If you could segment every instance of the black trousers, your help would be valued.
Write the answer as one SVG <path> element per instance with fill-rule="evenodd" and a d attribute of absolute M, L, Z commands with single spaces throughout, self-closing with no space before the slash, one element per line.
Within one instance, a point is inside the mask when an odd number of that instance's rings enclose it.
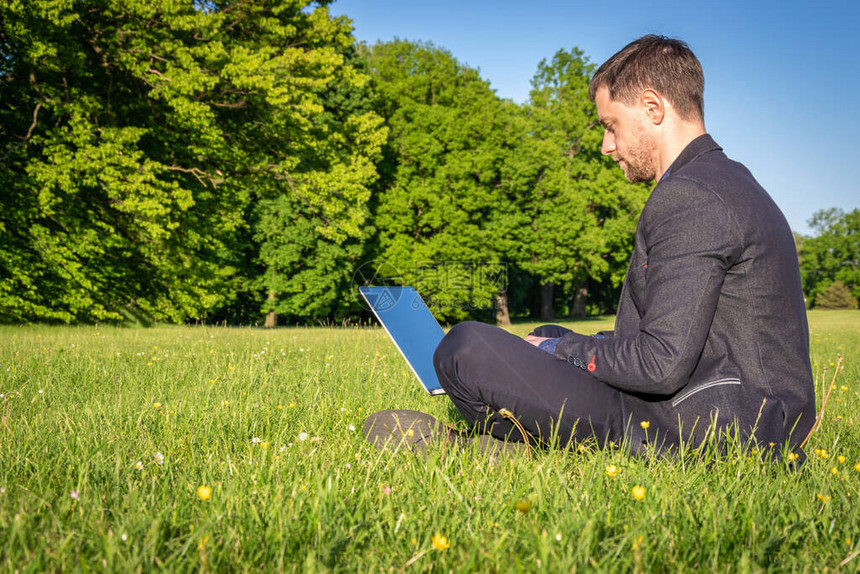
<path fill-rule="evenodd" d="M 499 438 L 518 441 L 527 440 L 517 428 L 508 412 L 535 438 L 549 445 L 556 436 L 558 446 L 593 438 L 600 442 L 621 440 L 625 431 L 619 391 L 595 379 L 588 373 L 495 326 L 476 322 L 464 322 L 454 326 L 441 341 L 434 355 L 434 365 L 441 384 L 461 414 L 473 428 Z M 569 330 L 553 325 L 538 327 L 532 334 L 543 337 L 557 337 Z"/>

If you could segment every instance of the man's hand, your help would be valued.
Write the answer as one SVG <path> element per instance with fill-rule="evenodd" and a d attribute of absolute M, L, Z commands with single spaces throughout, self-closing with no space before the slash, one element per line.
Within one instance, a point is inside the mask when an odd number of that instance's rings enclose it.
<path fill-rule="evenodd" d="M 527 335 L 524 340 L 534 345 L 534 346 L 538 346 L 544 341 L 550 338 L 548 337 L 540 337 L 531 335 Z"/>

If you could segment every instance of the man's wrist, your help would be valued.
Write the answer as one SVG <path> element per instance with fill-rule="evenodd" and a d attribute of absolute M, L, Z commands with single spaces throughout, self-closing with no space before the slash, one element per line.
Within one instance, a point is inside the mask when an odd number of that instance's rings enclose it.
<path fill-rule="evenodd" d="M 548 338 L 540 343 L 538 346 L 538 348 L 551 354 L 555 354 L 556 348 L 561 338 L 557 337 L 558 338 Z"/>

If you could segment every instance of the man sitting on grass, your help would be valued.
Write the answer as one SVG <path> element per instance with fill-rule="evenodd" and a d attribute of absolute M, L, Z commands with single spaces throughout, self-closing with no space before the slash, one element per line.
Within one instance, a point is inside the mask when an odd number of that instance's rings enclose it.
<path fill-rule="evenodd" d="M 614 331 L 587 336 L 556 326 L 540 326 L 524 340 L 494 326 L 469 321 L 453 327 L 435 350 L 434 363 L 441 384 L 466 421 L 482 435 L 480 444 L 492 447 L 495 440 L 548 442 L 552 435 L 562 447 L 572 441 L 622 442 L 632 451 L 672 452 L 682 444 L 696 447 L 712 433 L 721 438 L 727 432 L 739 431 L 741 440 L 752 439 L 771 456 L 778 459 L 784 446 L 795 451 L 813 425 L 815 402 L 808 348 L 808 328 L 793 235 L 781 211 L 744 166 L 729 159 L 705 130 L 703 112 L 704 79 L 700 63 L 685 42 L 649 35 L 632 42 L 601 66 L 590 82 L 589 93 L 605 131 L 601 151 L 615 160 L 630 182 L 658 181 L 639 218 L 633 251 L 619 302 Z M 412 411 L 382 411 L 369 417 L 364 428 L 369 439 L 382 447 L 391 439 L 414 447 L 454 437 L 430 416 Z"/>

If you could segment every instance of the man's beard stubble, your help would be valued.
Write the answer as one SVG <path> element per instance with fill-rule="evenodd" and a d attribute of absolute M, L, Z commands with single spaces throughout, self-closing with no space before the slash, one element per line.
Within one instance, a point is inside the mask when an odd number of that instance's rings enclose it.
<path fill-rule="evenodd" d="M 626 168 L 622 168 L 627 180 L 632 183 L 649 182 L 656 178 L 656 166 L 654 166 L 652 157 L 655 147 L 654 138 L 642 129 L 639 133 L 635 142 L 630 148 L 625 157 L 619 158 L 626 164 Z"/>

